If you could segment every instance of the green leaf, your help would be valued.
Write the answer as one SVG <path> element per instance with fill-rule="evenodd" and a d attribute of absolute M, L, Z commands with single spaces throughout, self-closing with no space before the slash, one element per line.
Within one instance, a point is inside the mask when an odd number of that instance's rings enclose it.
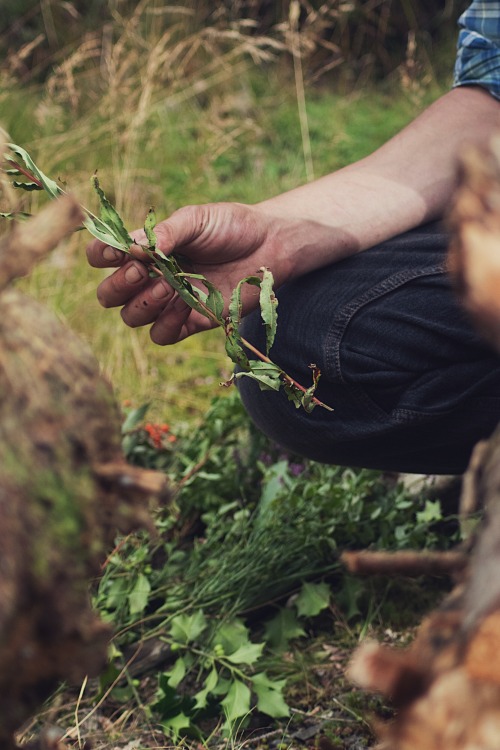
<path fill-rule="evenodd" d="M 260 295 L 259 299 L 262 319 L 264 323 L 266 332 L 266 353 L 268 355 L 275 338 L 277 327 L 277 311 L 278 301 L 274 293 L 273 287 L 274 281 L 272 273 L 269 269 L 262 267 L 261 271 L 263 275 L 260 287 Z"/>
<path fill-rule="evenodd" d="M 204 685 L 204 688 L 193 696 L 195 701 L 195 709 L 201 709 L 206 707 L 208 700 L 208 695 L 214 692 L 217 685 L 219 678 L 218 672 L 214 666 L 206 678 Z"/>
<path fill-rule="evenodd" d="M 251 692 L 245 684 L 239 680 L 235 679 L 232 683 L 230 688 L 227 694 L 220 704 L 224 707 L 226 715 L 228 721 L 232 721 L 249 713 L 250 709 Z"/>
<path fill-rule="evenodd" d="M 24 212 L 0 212 L 0 217 L 8 220 L 19 221 L 23 221 L 31 218 L 31 214 Z"/>
<path fill-rule="evenodd" d="M 154 209 L 151 207 L 149 210 L 144 223 L 144 229 L 148 243 L 149 249 L 156 249 L 157 238 L 153 228 L 156 226 L 156 215 Z"/>
<path fill-rule="evenodd" d="M 214 646 L 218 645 L 222 646 L 224 654 L 231 654 L 249 642 L 249 633 L 248 629 L 242 620 L 236 618 L 221 625 L 217 630 L 212 641 Z"/>
<path fill-rule="evenodd" d="M 222 293 L 210 282 L 206 278 L 202 277 L 201 281 L 204 284 L 208 291 L 208 296 L 206 300 L 206 305 L 213 313 L 221 325 L 224 325 L 223 315 L 224 305 L 224 299 Z"/>
<path fill-rule="evenodd" d="M 226 326 L 225 333 L 226 331 L 225 348 L 226 352 L 232 362 L 240 367 L 245 371 L 248 371 L 250 367 L 250 362 L 244 350 L 240 335 L 234 328 L 232 324 Z"/>
<path fill-rule="evenodd" d="M 53 198 L 57 198 L 64 193 L 63 189 L 56 182 L 45 175 L 37 166 L 26 150 L 15 144 L 6 144 L 11 154 L 6 154 L 7 161 L 15 166 L 19 159 L 29 173 L 42 184 L 44 190 Z M 13 159 L 12 153 L 17 158 Z"/>
<path fill-rule="evenodd" d="M 183 711 L 170 718 L 164 720 L 160 723 L 167 734 L 172 734 L 174 738 L 177 738 L 183 729 L 188 729 L 191 724 L 191 720 Z"/>
<path fill-rule="evenodd" d="M 100 217 L 102 222 L 110 233 L 121 246 L 125 246 L 128 250 L 133 243 L 133 239 L 129 235 L 119 214 L 112 204 L 110 203 L 100 186 L 97 176 L 94 174 L 92 178 L 92 184 L 98 196 L 100 205 Z"/>
<path fill-rule="evenodd" d="M 260 287 L 261 283 L 261 279 L 257 276 L 248 276 L 238 282 L 231 295 L 229 306 L 229 317 L 234 326 L 237 328 L 241 319 L 242 311 L 242 303 L 241 294 L 243 285 L 248 284 Z"/>
<path fill-rule="evenodd" d="M 133 588 L 128 597 L 129 611 L 131 615 L 142 614 L 147 605 L 151 588 L 149 580 L 143 574 L 139 574 L 136 580 Z"/>
<path fill-rule="evenodd" d="M 122 425 L 122 435 L 132 430 L 140 424 L 143 420 L 151 404 L 147 403 L 135 409 L 130 410 L 127 415 Z"/>
<path fill-rule="evenodd" d="M 168 677 L 167 684 L 171 687 L 176 689 L 185 676 L 187 670 L 185 661 L 183 657 L 179 657 L 176 661 L 172 669 L 165 673 Z"/>
<path fill-rule="evenodd" d="M 258 700 L 257 706 L 258 710 L 274 718 L 278 718 L 285 717 L 290 715 L 290 710 L 282 693 L 287 680 L 274 681 L 268 678 L 265 672 L 254 675 L 252 678 L 253 688 L 257 696 Z"/>
<path fill-rule="evenodd" d="M 321 611 L 329 606 L 331 593 L 330 588 L 327 583 L 311 583 L 305 582 L 295 602 L 299 616 L 314 617 Z"/>
<path fill-rule="evenodd" d="M 301 625 L 294 611 L 289 608 L 281 608 L 276 615 L 276 616 L 266 623 L 265 628 L 266 641 L 273 647 L 280 650 L 285 650 L 288 646 L 290 640 L 301 637 L 306 635 L 305 631 Z"/>
<path fill-rule="evenodd" d="M 424 510 L 420 511 L 416 513 L 416 519 L 418 523 L 429 524 L 433 522 L 442 520 L 443 517 L 442 514 L 441 504 L 439 500 L 434 501 L 426 500 L 425 506 Z"/>
<path fill-rule="evenodd" d="M 196 610 L 193 614 L 189 615 L 185 614 L 180 614 L 173 618 L 171 622 L 170 633 L 173 639 L 181 643 L 186 644 L 195 641 L 207 627 L 207 620 L 202 610 Z"/>
<path fill-rule="evenodd" d="M 265 643 L 253 643 L 249 641 L 247 643 L 243 644 L 234 652 L 226 656 L 226 659 L 232 663 L 237 664 L 244 664 L 253 665 L 261 656 Z"/>
<path fill-rule="evenodd" d="M 45 189 L 37 183 L 33 182 L 27 182 L 13 181 L 12 184 L 14 188 L 20 189 L 24 190 L 28 192 L 37 191 L 41 191 Z"/>
<path fill-rule="evenodd" d="M 245 372 L 237 372 L 235 378 L 248 377 L 257 381 L 261 390 L 270 390 L 279 391 L 282 384 L 282 378 L 283 370 L 273 363 L 269 363 L 258 360 L 251 360 L 249 363 L 249 370 Z"/>

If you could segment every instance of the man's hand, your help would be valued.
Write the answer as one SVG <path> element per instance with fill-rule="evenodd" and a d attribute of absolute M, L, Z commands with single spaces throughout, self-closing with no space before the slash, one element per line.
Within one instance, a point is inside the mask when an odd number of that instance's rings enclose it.
<path fill-rule="evenodd" d="M 262 266 L 270 267 L 278 285 L 286 280 L 289 273 L 282 249 L 283 244 L 279 237 L 282 221 L 254 207 L 238 204 L 222 203 L 186 207 L 177 211 L 168 219 L 157 224 L 155 228 L 158 248 L 166 254 L 174 252 L 181 256 L 183 268 L 195 274 L 202 274 L 222 292 L 227 304 L 232 291 L 241 279 L 249 275 L 255 275 Z M 138 244 L 132 247 L 133 258 L 96 240 L 87 247 L 88 263 L 97 268 L 116 267 L 116 271 L 101 283 L 98 289 L 98 299 L 104 307 L 124 306 L 121 312 L 125 324 L 134 327 L 151 324 L 151 339 L 158 344 L 172 344 L 194 333 L 211 328 L 213 324 L 201 314 L 191 309 L 161 277 L 152 279 L 144 262 L 148 258 L 138 245 L 146 243 L 145 233 L 141 230 L 131 234 Z M 244 314 L 258 305 L 258 292 L 254 286 L 244 289 Z"/>

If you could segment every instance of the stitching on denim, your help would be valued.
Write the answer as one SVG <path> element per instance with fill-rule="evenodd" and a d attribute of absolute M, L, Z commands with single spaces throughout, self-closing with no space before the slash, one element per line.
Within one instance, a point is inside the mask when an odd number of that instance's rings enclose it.
<path fill-rule="evenodd" d="M 324 341 L 329 342 L 333 338 L 333 353 L 330 353 L 329 345 L 325 359 L 329 368 L 333 368 L 333 373 L 344 385 L 349 385 L 343 378 L 340 365 L 340 345 L 346 329 L 352 318 L 361 308 L 400 287 L 419 278 L 446 273 L 445 264 L 441 264 L 417 270 L 413 269 L 401 271 L 385 279 L 369 289 L 347 304 L 338 312 Z"/>
<path fill-rule="evenodd" d="M 442 263 L 419 269 L 411 269 L 395 273 L 364 292 L 344 306 L 337 314 L 325 339 L 325 363 L 333 374 L 352 395 L 353 399 L 358 399 L 363 402 L 363 407 L 379 422 L 387 421 L 388 418 L 407 422 L 417 420 L 424 420 L 426 415 L 406 409 L 394 410 L 388 414 L 374 403 L 366 394 L 360 386 L 348 382 L 344 379 L 340 363 L 340 347 L 347 327 L 356 313 L 368 304 L 416 279 L 430 276 L 447 274 L 446 261 Z M 333 346 L 327 346 L 326 343 L 333 340 Z"/>

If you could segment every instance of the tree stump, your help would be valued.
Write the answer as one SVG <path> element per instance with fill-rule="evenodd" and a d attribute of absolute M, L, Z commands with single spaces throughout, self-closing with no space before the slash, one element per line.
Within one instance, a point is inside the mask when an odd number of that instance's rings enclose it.
<path fill-rule="evenodd" d="M 91 609 L 88 592 L 89 581 L 97 575 L 117 531 L 126 533 L 141 526 L 149 526 L 148 500 L 166 495 L 164 476 L 126 465 L 120 448 L 121 420 L 110 385 L 103 379 L 92 353 L 52 313 L 11 286 L 12 279 L 27 272 L 32 265 L 82 222 L 81 210 L 70 196 L 51 204 L 39 216 L 15 228 L 0 240 L 0 747 L 5 750 L 16 747 L 12 735 L 62 681 L 76 682 L 99 673 L 105 663 L 110 630 Z"/>
<path fill-rule="evenodd" d="M 493 436 L 476 447 L 463 482 L 461 509 L 484 508 L 484 517 L 468 548 L 457 550 L 454 571 L 460 582 L 442 605 L 423 622 L 414 643 L 407 651 L 386 648 L 374 643 L 363 644 L 354 655 L 349 671 L 352 681 L 365 689 L 382 693 L 394 702 L 398 712 L 393 722 L 377 726 L 378 750 L 498 750 L 500 746 L 500 427 Z M 486 339 L 500 352 L 500 136 L 496 136 L 487 151 L 470 150 L 464 155 L 460 168 L 458 189 L 450 219 L 452 238 L 449 255 L 449 264 L 460 298 Z M 355 568 L 381 567 L 381 560 L 353 556 L 346 561 Z M 391 564 L 386 554 L 382 567 L 387 571 Z M 464 561 L 465 552 L 469 558 L 468 565 Z M 439 565 L 451 563 L 449 558 Z"/>

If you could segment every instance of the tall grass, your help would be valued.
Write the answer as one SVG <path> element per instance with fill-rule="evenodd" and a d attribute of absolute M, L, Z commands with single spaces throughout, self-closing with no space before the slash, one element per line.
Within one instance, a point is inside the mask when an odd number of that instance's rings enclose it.
<path fill-rule="evenodd" d="M 382 85 L 366 88 L 364 74 L 335 92 L 332 70 L 341 56 L 332 47 L 328 61 L 323 31 L 340 6 L 329 2 L 318 10 L 302 3 L 300 28 L 293 14 L 264 34 L 255 18 L 234 18 L 229 5 L 207 16 L 201 27 L 196 21 L 196 6 L 166 5 L 156 0 L 142 0 L 137 4 L 108 0 L 104 24 L 91 28 L 65 49 L 55 15 L 55 4 L 45 0 L 44 7 L 45 38 L 55 46 L 52 70 L 29 76 L 21 65 L 29 56 L 33 38 L 12 53 L 0 69 L 0 103 L 2 124 L 12 139 L 30 150 L 44 171 L 65 180 L 84 205 L 95 205 L 88 178 L 97 168 L 103 186 L 124 217 L 130 229 L 141 225 L 150 204 L 161 218 L 183 204 L 222 200 L 255 202 L 363 156 L 401 127 L 441 90 L 432 69 L 414 48 Z M 87 239 L 82 231 L 60 248 L 22 284 L 29 292 L 47 303 L 89 342 L 121 399 L 152 403 L 152 415 L 176 421 L 199 415 L 230 370 L 218 332 L 212 332 L 164 349 L 151 344 L 146 330 L 127 330 L 116 311 L 103 311 L 95 300 L 95 287 L 105 273 L 88 268 L 83 254 Z M 306 64 L 320 50 L 323 69 L 329 72 L 329 89 L 316 83 L 320 68 Z M 30 207 L 35 211 L 41 199 L 35 196 Z"/>

